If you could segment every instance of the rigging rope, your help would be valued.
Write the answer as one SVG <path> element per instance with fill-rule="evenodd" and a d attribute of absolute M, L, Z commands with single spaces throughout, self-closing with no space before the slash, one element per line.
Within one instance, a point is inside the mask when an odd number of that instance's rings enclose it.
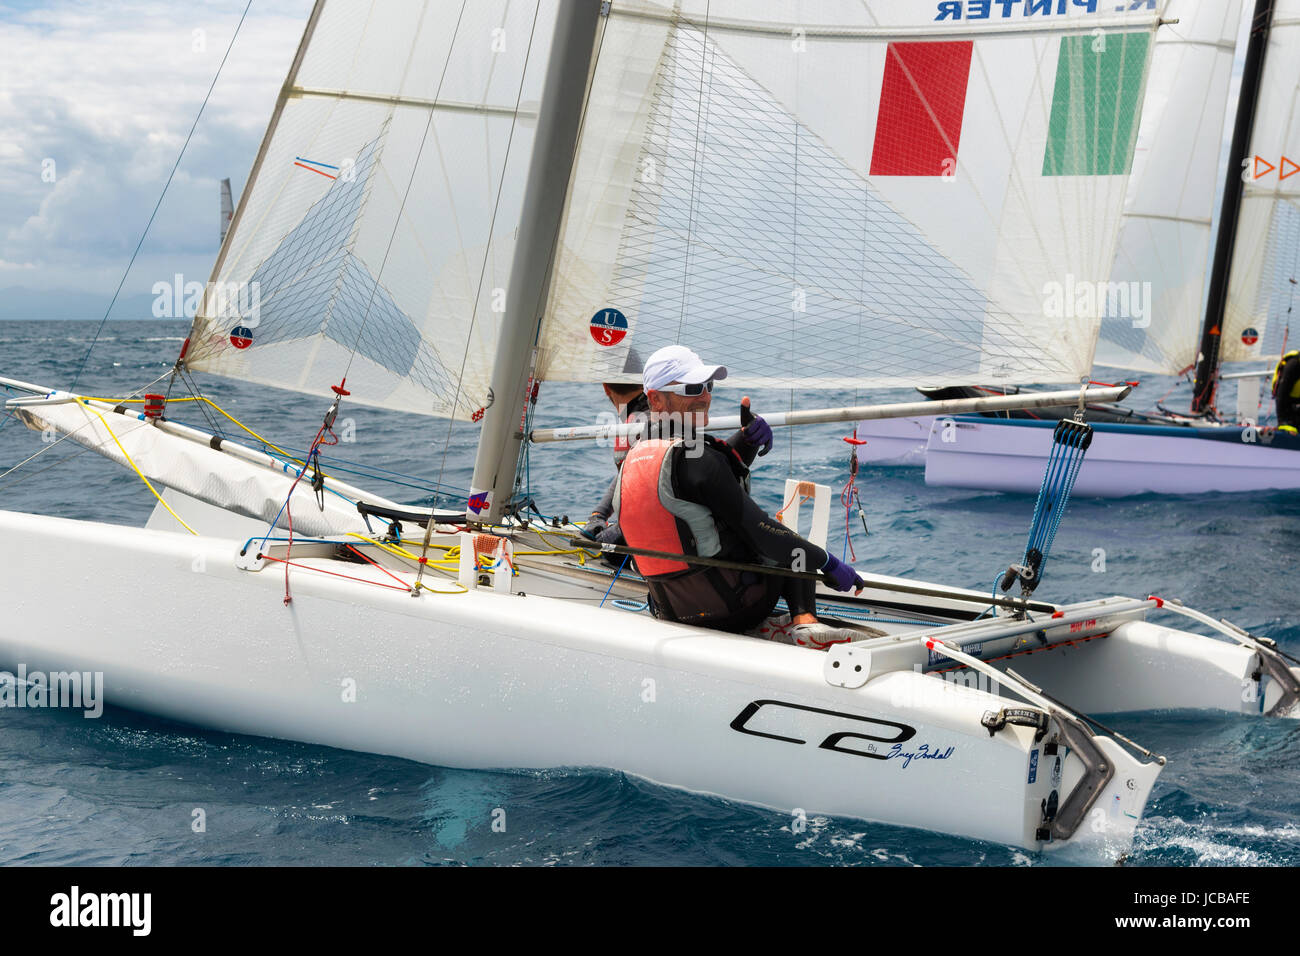
<path fill-rule="evenodd" d="M 174 512 L 134 462 L 109 425 L 103 414 L 83 400 L 81 404 L 99 418 L 105 429 L 113 439 L 122 453 L 127 463 L 136 474 L 145 484 L 161 505 L 188 531 L 195 536 L 199 534 Z"/>
<path fill-rule="evenodd" d="M 851 540 L 850 522 L 852 511 L 855 507 L 863 525 L 864 535 L 869 535 L 869 530 L 864 510 L 861 504 L 856 483 L 859 467 L 858 446 L 866 444 L 865 440 L 857 439 L 857 426 L 855 425 L 852 437 L 842 438 L 850 447 L 849 478 L 840 495 L 841 504 L 845 507 L 845 545 L 842 549 L 841 560 L 845 557 L 846 549 L 853 563 L 857 560 L 856 553 Z"/>
<path fill-rule="evenodd" d="M 110 314 L 151 227 L 193 135 L 242 26 L 252 2 L 247 3 L 197 114 L 178 155 L 150 217 L 106 310 L 97 328 L 90 344 L 70 387 L 69 392 L 75 388 Z"/>
<path fill-rule="evenodd" d="M 56 446 L 94 423 L 88 421 L 82 425 L 49 443 L 43 448 L 0 473 L 0 479 L 4 478 L 29 462 L 52 450 Z M 134 395 L 155 385 L 170 374 L 170 370 L 147 384 L 138 388 L 129 394 Z M 67 462 L 78 455 L 69 455 L 57 463 Z M 11 412 L 12 417 L 16 417 L 16 413 Z M 73 396 L 78 399 L 84 396 Z M 50 469 L 46 468 L 37 474 Z"/>
<path fill-rule="evenodd" d="M 298 472 L 290 486 L 280 512 L 285 514 L 288 525 L 288 541 L 286 557 L 291 554 L 294 534 L 292 517 L 291 500 L 294 491 L 313 460 L 318 460 L 318 446 L 323 445 L 336 445 L 339 438 L 331 431 L 341 400 L 346 395 L 351 394 L 341 385 L 331 387 L 335 393 L 335 398 L 309 448 L 306 462 Z M 285 560 L 285 594 L 283 602 L 287 606 L 292 600 L 289 584 L 289 568 L 291 564 Z M 318 483 L 324 484 L 318 466 L 312 480 L 312 487 L 319 492 Z M 274 529 L 279 519 L 279 513 L 268 528 L 267 536 Z M 323 440 L 326 433 L 331 437 L 331 441 Z M 324 510 L 323 500 L 320 500 L 320 508 Z"/>

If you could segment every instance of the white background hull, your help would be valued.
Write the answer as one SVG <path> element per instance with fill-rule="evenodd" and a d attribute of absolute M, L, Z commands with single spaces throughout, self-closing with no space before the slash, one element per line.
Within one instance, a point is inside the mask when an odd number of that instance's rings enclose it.
<path fill-rule="evenodd" d="M 1167 428 L 1153 433 L 1136 428 L 1120 431 L 1098 428 L 1080 471 L 1074 494 L 1089 497 L 1117 497 L 1147 493 L 1188 494 L 1300 488 L 1300 451 L 1272 447 L 1261 442 L 1222 441 L 1184 436 L 1170 435 Z M 976 422 L 963 420 L 946 427 L 940 419 L 929 418 L 865 424 L 858 431 L 869 443 L 859 453 L 863 460 L 883 464 L 924 464 L 927 485 L 1037 494 L 1051 446 L 1051 428 L 1004 424 L 993 420 Z M 924 431 L 923 444 L 913 439 L 916 433 Z"/>

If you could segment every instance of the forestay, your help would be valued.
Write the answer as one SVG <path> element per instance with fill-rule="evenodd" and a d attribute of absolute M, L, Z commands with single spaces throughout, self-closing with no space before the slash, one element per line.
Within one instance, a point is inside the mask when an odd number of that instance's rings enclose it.
<path fill-rule="evenodd" d="M 1249 166 L 1243 170 L 1244 191 L 1233 253 L 1221 349 L 1224 362 L 1276 356 L 1284 345 L 1295 348 L 1300 322 L 1295 322 L 1300 261 L 1300 0 L 1275 0 L 1250 145 Z"/>
<path fill-rule="evenodd" d="M 321 1 L 312 14 L 190 336 L 186 364 L 192 368 L 327 396 L 345 373 L 352 400 L 401 410 L 468 418 L 484 403 L 528 161 L 537 106 L 555 15 L 555 1 L 485 0 L 377 0 L 366 2 Z"/>
<path fill-rule="evenodd" d="M 1176 374 L 1195 362 L 1200 338 L 1214 201 L 1220 182 L 1220 157 L 1229 86 L 1241 8 L 1239 0 L 1205 3 L 1194 0 L 1170 0 L 1164 15 L 1175 22 L 1162 25 L 1157 32 L 1111 283 L 1108 287 L 1096 357 L 1097 363 L 1156 374 Z"/>
<path fill-rule="evenodd" d="M 1076 295 L 1080 283 L 1105 283 L 1114 262 L 1154 32 L 1167 3 L 970 2 L 899 0 L 891 3 L 619 0 L 611 7 L 598 55 L 541 341 L 539 378 L 586 381 L 637 378 L 643 358 L 665 344 L 683 342 L 728 365 L 738 386 L 854 387 L 1001 381 L 1073 382 L 1093 364 L 1100 303 Z"/>

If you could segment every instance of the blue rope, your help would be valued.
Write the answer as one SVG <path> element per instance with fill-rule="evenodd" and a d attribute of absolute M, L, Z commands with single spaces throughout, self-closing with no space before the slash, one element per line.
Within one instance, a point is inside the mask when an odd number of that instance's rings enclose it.
<path fill-rule="evenodd" d="M 303 544 L 311 543 L 324 544 L 339 544 L 339 541 L 321 538 L 299 537 L 295 537 L 292 543 Z M 263 545 L 268 542 L 287 542 L 291 540 L 287 537 L 268 537 L 261 538 L 260 544 Z M 245 543 L 242 550 L 246 552 L 253 542 L 258 540 L 257 536 L 252 536 Z"/>
<path fill-rule="evenodd" d="M 1032 567 L 1031 558 L 1035 551 L 1039 555 L 1034 583 L 1041 581 L 1043 569 L 1068 503 L 1092 436 L 1092 429 L 1084 423 L 1062 418 L 1057 424 L 1053 434 L 1053 443 L 1036 504 L 1023 560 L 1026 567 Z"/>
<path fill-rule="evenodd" d="M 628 559 L 631 555 L 625 555 L 623 561 L 618 570 L 614 575 L 598 607 L 603 607 L 603 606 L 619 576 L 622 572 L 627 563 Z"/>
<path fill-rule="evenodd" d="M 992 589 L 991 597 L 994 603 L 984 610 L 972 620 L 978 621 L 991 611 L 995 611 L 996 606 L 997 592 L 1002 575 L 1000 572 L 994 579 Z"/>
<path fill-rule="evenodd" d="M 935 627 L 944 626 L 942 622 L 938 622 L 913 619 L 900 619 L 883 617 L 877 612 L 867 609 L 854 608 L 833 604 L 815 602 L 815 611 L 836 617 L 854 621 Z M 784 610 L 788 613 L 788 606 L 784 599 L 779 599 L 772 611 Z"/>
<path fill-rule="evenodd" d="M 281 516 L 288 505 L 292 491 L 286 497 L 275 517 L 270 524 L 266 533 L 262 539 L 262 543 L 265 544 L 273 530 L 277 527 Z M 306 471 L 305 464 L 295 477 L 300 478 Z"/>

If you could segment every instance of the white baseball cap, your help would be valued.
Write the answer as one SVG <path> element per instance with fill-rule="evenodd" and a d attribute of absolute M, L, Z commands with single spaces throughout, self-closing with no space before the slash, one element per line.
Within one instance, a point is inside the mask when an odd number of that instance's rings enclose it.
<path fill-rule="evenodd" d="M 696 384 L 708 381 L 725 379 L 728 373 L 725 366 L 704 364 L 697 353 L 682 345 L 672 345 L 659 349 L 648 358 L 643 369 L 643 388 L 648 391 L 660 389 L 674 382 L 686 384 Z"/>

